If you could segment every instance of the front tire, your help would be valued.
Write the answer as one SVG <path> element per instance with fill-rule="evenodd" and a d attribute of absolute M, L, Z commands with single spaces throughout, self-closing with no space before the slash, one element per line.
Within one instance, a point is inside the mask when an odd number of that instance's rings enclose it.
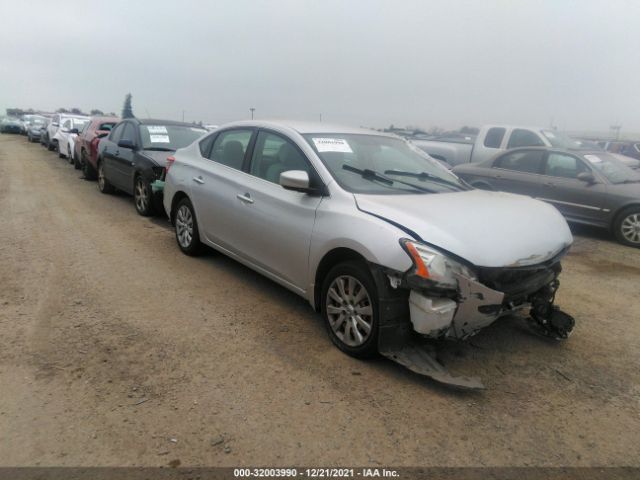
<path fill-rule="evenodd" d="M 329 337 L 338 348 L 349 355 L 358 358 L 367 358 L 375 355 L 377 351 L 379 324 L 379 293 L 369 267 L 362 261 L 347 261 L 334 266 L 328 273 L 323 282 L 321 298 L 321 304 L 322 314 Z"/>
<path fill-rule="evenodd" d="M 98 187 L 101 193 L 110 194 L 114 192 L 115 188 L 110 184 L 105 175 L 104 170 L 104 162 L 100 161 L 98 164 Z"/>
<path fill-rule="evenodd" d="M 150 183 L 141 176 L 143 175 L 137 175 L 134 184 L 134 200 L 137 212 L 142 216 L 150 216 L 154 213 L 152 189 Z"/>
<path fill-rule="evenodd" d="M 640 248 L 640 206 L 634 206 L 623 210 L 617 216 L 613 226 L 614 234 L 617 240 L 621 243 L 625 245 L 637 248 Z"/>
<path fill-rule="evenodd" d="M 198 225 L 192 204 L 188 198 L 183 198 L 178 204 L 174 216 L 174 224 L 176 240 L 181 251 L 187 255 L 194 256 L 198 255 L 202 252 L 203 246 L 200 241 Z"/>
<path fill-rule="evenodd" d="M 68 161 L 70 164 L 74 164 L 73 152 L 70 145 L 68 145 L 67 148 L 67 157 Z"/>

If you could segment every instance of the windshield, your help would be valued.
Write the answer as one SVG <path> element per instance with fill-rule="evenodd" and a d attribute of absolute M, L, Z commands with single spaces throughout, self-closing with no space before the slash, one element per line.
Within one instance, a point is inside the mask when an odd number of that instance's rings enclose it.
<path fill-rule="evenodd" d="M 208 131 L 204 129 L 181 125 L 140 125 L 140 133 L 142 141 L 142 149 L 176 150 L 188 146 Z"/>
<path fill-rule="evenodd" d="M 602 174 L 612 183 L 616 184 L 634 181 L 632 182 L 640 181 L 640 175 L 607 153 L 599 153 L 595 154 L 585 154 L 584 157 L 596 170 Z"/>
<path fill-rule="evenodd" d="M 340 186 L 349 192 L 378 194 L 423 193 L 438 193 L 467 190 L 458 178 L 425 153 L 406 141 L 398 138 L 377 135 L 357 134 L 336 134 L 308 134 L 303 136 L 320 158 Z"/>
<path fill-rule="evenodd" d="M 567 149 L 583 149 L 587 147 L 581 143 L 583 142 L 571 138 L 564 134 L 556 131 L 546 130 L 542 130 L 542 133 L 545 137 L 550 143 L 552 147 Z"/>

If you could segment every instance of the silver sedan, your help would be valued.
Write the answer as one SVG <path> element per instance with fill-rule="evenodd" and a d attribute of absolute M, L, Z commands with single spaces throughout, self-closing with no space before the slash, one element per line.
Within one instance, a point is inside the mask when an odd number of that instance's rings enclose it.
<path fill-rule="evenodd" d="M 543 333 L 558 338 L 566 338 L 573 327 L 573 319 L 553 305 L 562 257 L 573 241 L 565 219 L 550 205 L 522 196 L 472 189 L 436 161 L 401 138 L 373 131 L 320 124 L 250 121 L 224 125 L 168 159 L 163 205 L 174 226 L 178 247 L 189 256 L 197 253 L 206 245 L 233 258 L 306 298 L 325 320 L 329 336 L 338 348 L 352 356 L 363 357 L 379 352 L 411 369 L 445 382 L 474 387 L 474 381 L 454 380 L 415 348 L 424 338 L 467 338 L 500 317 L 530 307 L 532 324 Z"/>

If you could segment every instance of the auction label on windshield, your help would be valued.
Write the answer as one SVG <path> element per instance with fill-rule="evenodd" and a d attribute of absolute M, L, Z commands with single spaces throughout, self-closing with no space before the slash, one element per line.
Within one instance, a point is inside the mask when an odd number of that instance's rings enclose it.
<path fill-rule="evenodd" d="M 150 135 L 150 141 L 153 143 L 170 143 L 170 139 L 168 135 Z"/>
<path fill-rule="evenodd" d="M 353 153 L 353 152 L 347 141 L 345 139 L 335 138 L 312 138 L 318 152 L 332 152 Z"/>
<path fill-rule="evenodd" d="M 147 131 L 148 129 L 149 134 L 167 134 L 167 128 L 164 126 L 153 126 L 149 125 L 151 126 L 147 126 Z"/>

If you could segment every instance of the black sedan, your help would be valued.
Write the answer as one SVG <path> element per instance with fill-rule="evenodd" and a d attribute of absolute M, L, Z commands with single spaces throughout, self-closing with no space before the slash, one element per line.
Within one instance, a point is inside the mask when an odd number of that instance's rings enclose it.
<path fill-rule="evenodd" d="M 162 210 L 162 191 L 157 181 L 163 178 L 167 157 L 176 150 L 187 146 L 208 131 L 193 124 L 163 120 L 129 118 L 118 123 L 111 131 L 108 137 L 104 138 L 99 142 L 97 164 L 99 189 L 103 193 L 112 193 L 116 188 L 134 196 L 136 209 L 140 215 L 147 216 Z"/>
<path fill-rule="evenodd" d="M 640 247 L 640 172 L 630 168 L 609 153 L 601 151 L 571 151 L 548 148 L 529 147 L 510 150 L 483 162 L 455 166 L 453 172 L 474 187 L 523 194 L 551 203 L 571 222 L 587 224 L 610 229 L 620 242 L 629 246 Z"/>

